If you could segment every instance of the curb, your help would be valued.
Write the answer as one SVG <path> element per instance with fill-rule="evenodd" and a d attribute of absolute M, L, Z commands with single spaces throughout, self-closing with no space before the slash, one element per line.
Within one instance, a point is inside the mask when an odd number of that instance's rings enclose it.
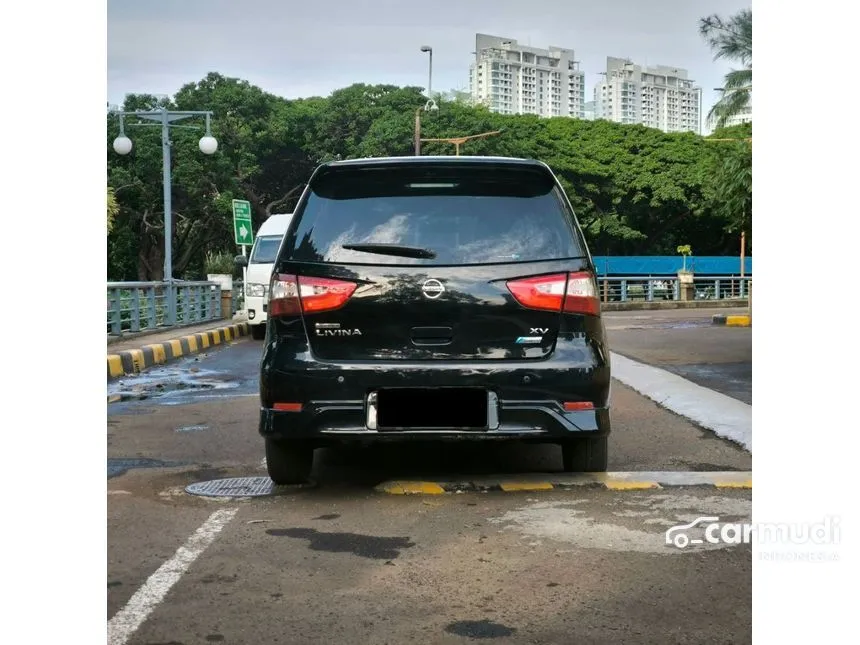
<path fill-rule="evenodd" d="M 748 299 L 724 299 L 722 300 L 698 300 L 686 301 L 676 300 L 662 301 L 658 300 L 654 301 L 601 302 L 602 311 L 668 310 L 689 309 L 707 309 L 748 307 Z"/>
<path fill-rule="evenodd" d="M 153 366 L 165 364 L 183 357 L 198 353 L 212 346 L 230 342 L 235 339 L 249 334 L 249 326 L 247 322 L 242 322 L 153 344 L 145 345 L 140 348 L 107 355 L 107 376 L 108 380 L 138 373 Z"/>
<path fill-rule="evenodd" d="M 736 326 L 747 327 L 751 326 L 751 316 L 747 315 L 728 315 L 718 314 L 713 316 L 712 321 L 714 325 Z"/>
<path fill-rule="evenodd" d="M 381 483 L 373 489 L 377 492 L 395 495 L 443 495 L 447 493 L 482 492 L 529 492 L 578 489 L 576 488 L 600 488 L 613 491 L 633 491 L 659 489 L 684 486 L 706 486 L 718 489 L 752 489 L 752 472 L 729 471 L 725 472 L 703 472 L 681 471 L 657 472 L 634 472 L 621 472 L 569 474 L 550 478 L 504 479 L 486 478 L 469 481 L 409 481 L 395 480 Z"/>

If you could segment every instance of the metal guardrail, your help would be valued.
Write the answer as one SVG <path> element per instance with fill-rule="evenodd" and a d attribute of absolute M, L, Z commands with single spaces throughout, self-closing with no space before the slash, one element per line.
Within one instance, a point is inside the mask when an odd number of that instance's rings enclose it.
<path fill-rule="evenodd" d="M 161 282 L 115 282 L 107 284 L 107 333 L 113 336 L 148 331 L 178 325 L 187 325 L 222 319 L 221 287 L 215 282 L 202 282 L 174 281 L 174 296 L 172 300 L 168 297 L 168 284 Z M 676 277 L 613 276 L 597 278 L 602 302 L 620 302 L 681 300 L 681 281 Z M 752 277 L 748 276 L 693 276 L 693 299 L 698 300 L 748 299 Z M 244 308 L 244 288 L 241 280 L 233 280 L 231 317 Z M 171 303 L 174 314 L 171 321 Z"/>
<path fill-rule="evenodd" d="M 599 296 L 603 302 L 622 302 L 676 300 L 681 300 L 681 283 L 677 277 L 612 276 L 614 277 L 598 277 Z M 693 281 L 693 300 L 711 300 L 744 299 L 748 298 L 751 280 L 751 276 L 703 276 L 695 275 Z"/>
<path fill-rule="evenodd" d="M 173 281 L 172 294 L 169 285 L 163 282 L 107 282 L 107 333 L 113 336 L 146 331 L 177 325 L 187 325 L 222 319 L 221 288 L 217 283 L 209 282 Z"/>
<path fill-rule="evenodd" d="M 244 285 L 243 281 L 234 279 L 233 281 L 232 300 L 232 315 L 236 314 L 244 309 Z"/>

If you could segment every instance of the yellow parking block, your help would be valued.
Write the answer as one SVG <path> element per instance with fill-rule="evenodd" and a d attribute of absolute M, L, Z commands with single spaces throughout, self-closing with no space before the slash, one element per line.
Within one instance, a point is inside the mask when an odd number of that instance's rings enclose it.
<path fill-rule="evenodd" d="M 438 484 L 433 482 L 425 482 L 415 481 L 417 482 L 404 481 L 387 482 L 379 486 L 378 490 L 389 494 L 402 495 L 418 494 L 431 495 L 441 495 L 445 493 L 444 489 Z"/>
<path fill-rule="evenodd" d="M 730 315 L 726 317 L 726 326 L 750 326 L 751 322 L 750 316 L 744 315 Z"/>
<path fill-rule="evenodd" d="M 500 483 L 501 490 L 505 492 L 532 491 L 553 490 L 553 485 L 549 482 L 538 482 L 516 481 L 511 482 L 504 482 Z"/>
<path fill-rule="evenodd" d="M 731 488 L 748 489 L 752 489 L 752 480 L 750 479 L 740 481 L 721 481 L 719 480 L 714 482 L 714 486 L 717 488 Z"/>
<path fill-rule="evenodd" d="M 658 489 L 662 487 L 657 482 L 649 481 L 636 481 L 613 479 L 608 479 L 603 483 L 609 490 L 637 490 Z"/>
<path fill-rule="evenodd" d="M 174 357 L 178 357 L 183 355 L 182 345 L 180 340 L 174 339 L 169 341 Z"/>
<path fill-rule="evenodd" d="M 197 339 L 194 335 L 190 335 L 183 338 L 188 344 L 189 350 L 192 354 L 198 351 Z"/>

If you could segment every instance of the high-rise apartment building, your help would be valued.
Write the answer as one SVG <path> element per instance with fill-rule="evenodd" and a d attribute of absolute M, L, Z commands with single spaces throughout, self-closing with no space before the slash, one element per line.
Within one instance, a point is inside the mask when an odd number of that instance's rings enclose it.
<path fill-rule="evenodd" d="M 470 92 L 473 101 L 488 106 L 491 111 L 503 114 L 535 114 L 545 117 L 562 116 L 584 118 L 584 106 L 585 98 L 584 75 L 575 59 L 573 50 L 556 47 L 541 49 L 519 44 L 513 39 L 476 33 L 475 61 L 470 65 Z"/>
<path fill-rule="evenodd" d="M 752 123 L 752 99 L 750 103 L 744 111 L 727 119 L 725 126 L 729 127 L 745 123 Z M 707 129 L 708 133 L 713 132 L 716 128 L 716 117 L 709 117 L 707 120 Z"/>
<path fill-rule="evenodd" d="M 585 102 L 583 110 L 584 114 L 583 118 L 586 120 L 595 120 L 596 105 L 594 100 Z"/>
<path fill-rule="evenodd" d="M 604 80 L 594 88 L 595 117 L 621 123 L 640 124 L 667 132 L 679 132 L 690 131 L 701 134 L 701 103 L 702 91 L 688 76 L 687 70 L 665 66 L 640 66 L 627 59 L 607 57 L 607 67 Z"/>

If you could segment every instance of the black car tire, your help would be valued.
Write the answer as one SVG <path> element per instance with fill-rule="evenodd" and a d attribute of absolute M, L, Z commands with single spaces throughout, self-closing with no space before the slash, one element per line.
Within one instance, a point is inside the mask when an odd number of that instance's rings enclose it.
<path fill-rule="evenodd" d="M 608 465 L 608 436 L 600 437 L 582 438 L 566 440 L 562 445 L 563 471 L 568 472 L 606 472 Z"/>
<path fill-rule="evenodd" d="M 266 463 L 269 476 L 276 485 L 288 485 L 303 484 L 307 482 L 312 469 L 314 452 L 313 447 L 303 442 L 291 441 L 280 441 L 270 438 L 265 438 Z"/>
<path fill-rule="evenodd" d="M 266 330 L 266 325 L 262 324 L 255 325 L 250 325 L 251 335 L 254 340 L 262 340 L 265 338 Z"/>

